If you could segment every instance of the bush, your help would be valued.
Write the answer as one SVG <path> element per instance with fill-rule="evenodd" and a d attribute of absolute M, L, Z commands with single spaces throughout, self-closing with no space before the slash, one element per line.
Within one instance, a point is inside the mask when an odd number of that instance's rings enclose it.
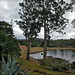
<path fill-rule="evenodd" d="M 2 71 L 2 75 L 29 75 L 28 70 L 26 71 L 25 72 L 26 68 L 23 70 L 20 69 L 20 68 L 22 64 L 21 62 L 20 64 L 18 60 L 17 62 L 17 57 L 12 59 L 11 58 L 10 54 L 9 56 L 8 54 L 8 59 L 6 63 L 5 60 L 2 56 L 2 69 L 1 67 Z"/>
<path fill-rule="evenodd" d="M 74 70 L 75 70 L 75 60 L 71 65 L 71 69 Z"/>
<path fill-rule="evenodd" d="M 48 58 L 40 61 L 41 63 L 41 65 L 46 66 L 47 69 L 56 71 L 60 71 L 69 70 L 70 68 L 70 63 L 68 61 L 61 59 L 52 58 Z"/>

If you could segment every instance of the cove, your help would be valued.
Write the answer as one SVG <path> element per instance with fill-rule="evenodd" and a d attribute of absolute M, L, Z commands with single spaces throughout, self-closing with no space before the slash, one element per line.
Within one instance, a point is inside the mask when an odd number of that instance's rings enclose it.
<path fill-rule="evenodd" d="M 54 58 L 60 58 L 70 61 L 68 62 L 72 62 L 75 61 L 75 50 L 65 50 L 63 49 L 59 50 L 61 49 L 57 49 L 55 50 L 51 50 L 47 51 L 47 56 L 52 56 Z M 30 54 L 30 56 L 34 58 L 35 59 L 43 59 L 43 52 L 37 52 L 39 53 Z"/>

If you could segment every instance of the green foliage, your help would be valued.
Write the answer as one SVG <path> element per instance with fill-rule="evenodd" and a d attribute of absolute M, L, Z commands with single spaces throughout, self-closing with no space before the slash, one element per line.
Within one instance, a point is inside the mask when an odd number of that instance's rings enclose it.
<path fill-rule="evenodd" d="M 12 25 L 11 25 L 8 23 L 4 21 L 0 21 L 0 52 L 6 59 L 8 58 L 6 58 L 8 54 L 13 55 L 17 55 L 15 54 L 20 55 L 19 51 L 20 51 L 19 47 L 15 38 L 13 38 L 14 35 L 13 34 Z M 1 55 L 0 57 L 1 59 Z"/>
<path fill-rule="evenodd" d="M 63 31 L 66 26 L 68 22 L 68 21 L 63 15 L 68 11 L 71 9 L 72 9 L 72 4 L 70 3 L 65 2 L 67 1 L 61 0 L 56 1 L 58 0 L 50 0 L 52 1 L 48 0 L 41 0 L 43 1 L 39 0 L 41 1 L 37 1 L 38 6 L 40 9 L 38 10 L 40 10 L 38 14 L 40 15 L 39 19 L 40 19 L 42 25 L 46 31 L 46 38 L 48 38 L 49 34 L 50 34 L 55 31 L 60 33 L 64 33 L 62 31 L 62 29 Z"/>
<path fill-rule="evenodd" d="M 60 39 L 58 40 L 48 40 L 48 44 L 47 47 L 75 47 L 75 42 L 74 44 L 75 40 L 75 39 Z M 31 45 L 31 47 L 44 47 L 44 41 L 45 40 L 41 39 L 35 38 L 37 39 L 34 39 Z M 20 43 L 22 45 L 26 45 L 27 47 L 27 41 L 25 40 L 17 40 L 19 44 Z"/>
<path fill-rule="evenodd" d="M 68 18 L 67 20 L 63 15 L 68 11 L 71 9 L 72 9 L 72 4 L 70 3 L 65 2 L 67 1 L 61 0 L 41 0 L 43 1 L 40 0 L 38 1 L 36 1 L 39 8 L 36 9 L 39 9 L 39 14 L 37 11 L 38 15 L 38 20 L 42 25 L 40 26 L 44 27 L 44 58 L 46 58 L 47 47 L 48 43 L 47 45 L 47 40 L 49 39 L 49 35 L 55 31 L 60 33 L 65 34 L 63 33 L 64 27 L 65 29 L 68 22 Z"/>
<path fill-rule="evenodd" d="M 61 39 L 59 40 L 50 40 L 50 41 L 49 45 L 50 43 L 49 47 L 71 47 L 75 47 L 75 42 L 74 44 L 75 40 L 75 39 L 66 39 L 68 40 L 64 39 L 65 40 Z M 51 45 L 52 45 L 53 46 L 51 46 Z"/>
<path fill-rule="evenodd" d="M 5 48 L 3 52 L 3 53 L 13 55 L 17 55 L 15 54 L 19 55 L 20 54 L 19 51 L 20 51 L 19 46 L 16 40 L 17 39 L 15 39 L 11 37 L 10 36 L 8 40 L 8 37 L 5 42 Z M 10 42 L 10 40 L 11 40 L 11 41 Z"/>
<path fill-rule="evenodd" d="M 6 34 L 2 34 L 2 36 L 0 33 L 1 37 L 0 38 L 0 47 L 1 51 L 0 51 L 3 56 L 7 59 L 8 58 L 6 58 L 8 54 L 13 55 L 11 56 L 18 55 L 19 56 L 20 55 L 19 50 L 20 52 L 19 46 L 16 39 L 11 37 L 12 36 L 7 36 Z"/>
<path fill-rule="evenodd" d="M 19 59 L 17 62 L 17 57 L 16 57 L 12 59 L 10 55 L 8 55 L 8 58 L 7 63 L 3 57 L 2 58 L 2 75 L 30 75 L 28 72 L 28 70 L 26 71 L 25 72 L 26 68 L 23 70 L 20 69 L 20 68 L 22 64 L 23 63 L 19 63 Z"/>
<path fill-rule="evenodd" d="M 39 16 L 38 11 L 39 13 L 39 9 L 36 8 L 39 8 L 37 4 L 37 1 L 33 0 L 32 1 L 30 0 L 24 0 L 20 3 L 19 4 L 19 5 L 21 8 L 19 12 L 20 18 L 22 20 L 18 21 L 17 20 L 17 24 L 18 24 L 20 28 L 23 32 L 24 35 L 27 40 L 27 45 L 28 43 L 27 47 L 28 46 L 27 54 L 27 58 L 25 59 L 29 60 L 30 50 L 31 43 L 33 40 L 34 39 L 37 37 L 39 32 L 40 32 L 41 24 L 39 21 L 38 16 Z"/>
<path fill-rule="evenodd" d="M 4 33 L 13 37 L 14 36 L 13 33 L 12 24 L 11 26 L 8 22 L 2 21 L 0 21 L 0 30 L 4 32 Z"/>
<path fill-rule="evenodd" d="M 71 67 L 72 70 L 75 70 L 75 62 L 72 62 Z"/>
<path fill-rule="evenodd" d="M 31 47 L 40 47 L 43 40 L 44 39 L 42 39 L 37 38 L 33 40 L 31 44 Z M 26 45 L 27 47 L 27 40 L 23 39 L 21 40 L 17 39 L 18 43 L 21 45 Z"/>
<path fill-rule="evenodd" d="M 27 42 L 28 44 L 27 40 L 23 39 L 19 40 L 21 39 L 17 39 L 17 42 L 21 45 L 26 45 L 27 47 Z"/>
<path fill-rule="evenodd" d="M 47 39 L 49 38 L 49 34 L 50 34 L 55 31 L 61 33 L 63 33 L 64 34 L 62 30 L 64 30 L 64 29 L 66 26 L 68 22 L 68 21 L 63 15 L 67 12 L 65 11 L 70 11 L 68 10 L 72 9 L 72 4 L 70 3 L 65 2 L 67 1 L 61 0 L 57 0 L 59 1 L 53 0 L 41 0 L 43 1 L 39 0 L 31 0 L 33 1 L 29 0 L 23 0 L 21 4 L 20 2 L 19 5 L 21 8 L 19 13 L 20 17 L 21 20 L 17 22 L 17 23 L 23 32 L 24 35 L 28 41 L 28 50 L 27 55 L 29 56 L 30 49 L 29 47 L 31 46 L 29 46 L 32 40 L 37 37 L 38 33 L 37 35 L 38 32 L 39 34 L 41 27 L 44 27 L 44 58 L 46 57 L 47 45 Z M 36 46 L 34 43 L 32 46 Z"/>
<path fill-rule="evenodd" d="M 48 59 L 41 60 L 41 65 L 46 66 L 47 69 L 57 71 L 63 71 L 71 69 L 70 68 L 70 63 L 68 61 L 61 59 L 57 59 L 53 58 L 55 59 L 50 58 L 46 58 Z"/>
<path fill-rule="evenodd" d="M 36 38 L 38 39 L 34 39 L 31 45 L 31 47 L 40 47 L 41 43 L 42 43 L 43 39 Z"/>
<path fill-rule="evenodd" d="M 39 9 L 37 9 L 38 7 L 36 3 L 37 3 L 35 0 L 34 1 L 33 0 L 31 1 L 31 0 L 24 0 L 24 1 L 22 1 L 21 3 L 19 3 L 19 5 L 22 8 L 20 9 L 19 14 L 20 15 L 20 18 L 21 20 L 20 21 L 17 21 L 18 26 L 19 25 L 20 29 L 23 31 L 23 33 L 26 38 L 28 41 L 31 41 L 38 36 L 37 33 L 39 33 L 40 31 L 41 24 L 39 23 L 39 21 L 38 21 L 39 19 L 38 19 L 39 14 L 38 14 Z M 37 19 L 38 19 L 38 20 Z"/>

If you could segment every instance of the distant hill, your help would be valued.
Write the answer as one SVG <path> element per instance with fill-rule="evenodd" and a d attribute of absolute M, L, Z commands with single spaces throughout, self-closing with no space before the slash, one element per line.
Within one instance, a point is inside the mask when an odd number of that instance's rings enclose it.
<path fill-rule="evenodd" d="M 47 46 L 50 47 L 75 47 L 75 39 L 59 39 L 57 40 L 48 40 L 48 42 Z M 43 47 L 44 45 L 44 39 L 38 38 L 34 39 L 34 40 L 31 45 L 33 47 Z M 24 39 L 17 39 L 18 43 L 20 43 L 22 45 L 27 45 L 27 41 Z"/>

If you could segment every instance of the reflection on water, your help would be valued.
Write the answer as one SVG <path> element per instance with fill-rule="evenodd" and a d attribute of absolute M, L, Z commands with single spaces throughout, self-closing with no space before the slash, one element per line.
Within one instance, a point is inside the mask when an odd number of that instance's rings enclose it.
<path fill-rule="evenodd" d="M 69 60 L 71 62 L 75 61 L 75 50 L 60 50 L 56 49 L 58 50 L 53 50 L 47 51 L 47 56 L 53 56 L 55 58 L 61 58 L 67 60 Z M 36 59 L 43 59 L 43 55 L 41 54 L 44 52 L 38 52 L 40 53 L 31 54 L 30 56 Z"/>

